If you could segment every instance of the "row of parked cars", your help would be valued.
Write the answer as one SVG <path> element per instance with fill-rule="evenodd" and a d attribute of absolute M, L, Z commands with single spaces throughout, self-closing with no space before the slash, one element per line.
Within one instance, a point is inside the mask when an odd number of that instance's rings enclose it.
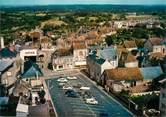
<path fill-rule="evenodd" d="M 64 78 L 60 78 L 57 80 L 59 83 L 59 88 L 63 88 L 61 89 L 65 90 L 65 95 L 68 97 L 77 98 L 81 96 L 85 102 L 85 103 L 90 104 L 98 104 L 98 101 L 91 95 L 90 91 L 90 87 L 84 86 L 81 85 L 83 84 L 78 84 L 74 86 L 71 86 L 68 81 L 71 80 L 77 80 L 77 77 L 73 76 L 71 76 Z"/>

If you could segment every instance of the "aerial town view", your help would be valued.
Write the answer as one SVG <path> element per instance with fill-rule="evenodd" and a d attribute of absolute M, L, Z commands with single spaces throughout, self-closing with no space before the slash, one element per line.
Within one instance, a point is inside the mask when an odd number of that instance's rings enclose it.
<path fill-rule="evenodd" d="M 25 117 L 135 117 L 166 117 L 166 0 L 71 0 L 0 0 L 0 117 L 4 116 Z"/>

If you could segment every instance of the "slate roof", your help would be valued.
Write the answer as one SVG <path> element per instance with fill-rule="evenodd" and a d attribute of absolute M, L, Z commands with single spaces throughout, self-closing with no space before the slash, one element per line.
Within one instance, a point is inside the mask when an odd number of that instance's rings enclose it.
<path fill-rule="evenodd" d="M 94 54 L 87 56 L 95 62 L 101 65 L 105 62 L 105 60 L 99 57 Z"/>
<path fill-rule="evenodd" d="M 5 58 L 11 58 L 16 57 L 17 54 L 16 51 L 12 51 L 8 48 L 2 48 L 4 49 L 0 50 L 0 57 Z"/>
<path fill-rule="evenodd" d="M 13 64 L 13 60 L 0 60 L 0 72 L 3 72 L 4 71 Z"/>
<path fill-rule="evenodd" d="M 111 48 L 106 48 L 102 50 L 100 50 L 100 57 L 104 59 L 111 60 L 115 60 L 117 57 L 117 50 L 114 48 L 113 48 L 109 47 Z"/>
<path fill-rule="evenodd" d="M 10 97 L 0 97 L 0 106 L 3 106 L 8 104 L 9 98 Z"/>
<path fill-rule="evenodd" d="M 153 79 L 158 77 L 162 75 L 163 73 L 162 69 L 160 69 L 162 68 L 158 66 L 156 67 L 150 67 L 140 68 L 141 73 L 144 78 L 144 80 L 153 80 Z"/>
<path fill-rule="evenodd" d="M 39 77 L 40 76 L 43 76 L 43 74 L 41 70 L 38 65 L 29 60 L 30 61 L 26 61 L 24 64 L 24 73 L 22 74 L 22 78 L 29 78 L 36 77 L 37 73 Z"/>

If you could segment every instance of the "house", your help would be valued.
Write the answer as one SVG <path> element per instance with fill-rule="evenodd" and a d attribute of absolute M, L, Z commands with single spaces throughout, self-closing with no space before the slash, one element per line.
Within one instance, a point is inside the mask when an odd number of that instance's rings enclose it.
<path fill-rule="evenodd" d="M 24 70 L 22 74 L 21 75 L 22 80 L 26 81 L 27 82 L 32 85 L 32 83 L 36 82 L 36 84 L 41 84 L 41 80 L 40 77 L 44 75 L 43 74 L 41 70 L 38 65 L 30 60 L 29 60 L 25 62 L 24 65 Z"/>
<path fill-rule="evenodd" d="M 16 110 L 16 117 L 28 117 L 29 113 L 28 112 L 28 105 L 26 104 L 22 104 L 18 103 Z"/>
<path fill-rule="evenodd" d="M 135 56 L 130 53 L 129 52 L 125 61 L 125 67 L 129 68 L 134 67 L 132 68 L 137 67 L 138 67 L 138 61 Z"/>
<path fill-rule="evenodd" d="M 105 87 L 107 91 L 111 91 L 109 90 L 116 91 L 122 91 L 120 90 L 124 89 L 138 85 L 143 81 L 143 77 L 139 69 L 140 68 L 118 68 L 114 69 L 108 69 L 104 71 L 101 77 L 101 85 Z"/>
<path fill-rule="evenodd" d="M 147 51 L 151 53 L 155 53 L 159 52 L 163 54 L 166 54 L 166 45 L 164 43 L 164 39 L 158 38 L 150 38 L 145 42 L 144 47 Z"/>
<path fill-rule="evenodd" d="M 9 97 L 0 97 L 0 111 L 4 111 L 2 110 L 7 109 L 9 100 Z M 4 116 L 2 115 L 1 114 L 0 112 L 0 115 L 1 116 Z"/>
<path fill-rule="evenodd" d="M 32 48 L 26 47 L 28 48 L 23 48 L 20 52 L 20 57 L 23 62 L 28 58 L 34 61 L 35 63 L 38 55 L 38 50 L 34 48 Z"/>
<path fill-rule="evenodd" d="M 101 75 L 105 69 L 111 69 L 115 67 L 108 61 L 95 55 L 96 54 L 91 54 L 89 55 L 88 55 L 86 60 L 87 62 L 87 70 L 89 74 L 91 79 L 96 80 L 98 82 L 100 82 L 100 79 Z"/>
<path fill-rule="evenodd" d="M 118 65 L 118 59 L 117 50 L 114 48 L 110 47 L 108 48 L 107 48 L 100 50 L 99 51 L 97 54 L 100 58 L 102 58 L 107 61 L 111 64 L 113 69 L 117 67 Z"/>
<path fill-rule="evenodd" d="M 16 108 L 16 117 L 26 117 L 30 116 L 31 117 L 36 117 L 34 116 L 39 117 L 39 116 L 42 117 L 50 117 L 49 108 L 47 107 L 49 107 L 48 103 L 36 105 L 35 106 L 31 105 L 28 104 L 28 102 L 29 100 L 21 96 L 20 95 L 19 101 Z"/>
<path fill-rule="evenodd" d="M 131 52 L 125 51 L 121 53 L 121 58 L 119 60 L 119 67 L 124 67 L 131 68 L 138 67 L 138 63 L 139 63 L 136 57 L 137 56 L 134 56 Z"/>
<path fill-rule="evenodd" d="M 85 43 L 73 43 L 73 58 L 74 66 L 79 66 L 86 65 L 86 58 L 88 54 L 88 50 L 86 46 L 85 47 Z"/>
<path fill-rule="evenodd" d="M 137 50 L 137 46 L 135 41 L 133 40 L 129 41 L 124 41 L 124 46 L 128 51 Z"/>
<path fill-rule="evenodd" d="M 18 72 L 16 67 L 14 61 L 10 59 L 6 59 L 4 60 L 0 60 L 0 84 L 6 85 L 5 86 L 5 88 L 8 89 L 8 93 L 11 93 L 13 88 L 14 82 L 15 84 L 16 78 L 17 72 Z"/>
<path fill-rule="evenodd" d="M 15 58 L 17 56 L 17 52 L 15 51 L 14 46 L 9 46 L 11 47 L 7 47 L 0 50 L 0 58 Z"/>
<path fill-rule="evenodd" d="M 161 117 L 165 117 L 166 115 L 166 78 L 160 81 L 161 85 L 162 84 L 160 92 L 160 97 L 159 104 L 159 108 L 161 116 Z"/>
<path fill-rule="evenodd" d="M 53 70 L 55 70 L 56 72 L 56 70 L 71 69 L 74 67 L 73 56 L 71 50 L 68 48 L 61 48 L 63 49 L 58 49 L 54 54 L 52 60 Z"/>
<path fill-rule="evenodd" d="M 40 40 L 40 48 L 43 50 L 47 50 L 52 48 L 51 38 L 50 40 L 50 38 L 46 36 L 42 36 Z"/>
<path fill-rule="evenodd" d="M 71 69 L 74 67 L 73 56 L 69 56 L 71 55 L 67 56 L 61 56 L 54 59 L 53 60 L 52 64 L 53 62 L 53 70 L 57 71 L 58 70 Z"/>
<path fill-rule="evenodd" d="M 140 68 L 140 71 L 144 79 L 144 81 L 149 82 L 150 82 L 154 79 L 164 74 L 163 73 L 163 72 L 160 66 L 154 66 L 156 67 L 152 66 L 154 67 L 146 67 Z"/>

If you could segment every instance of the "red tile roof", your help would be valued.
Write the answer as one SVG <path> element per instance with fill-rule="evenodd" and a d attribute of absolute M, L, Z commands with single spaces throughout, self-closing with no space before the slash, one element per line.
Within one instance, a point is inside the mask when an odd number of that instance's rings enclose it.
<path fill-rule="evenodd" d="M 124 46 L 127 48 L 136 48 L 137 46 L 135 42 L 136 41 L 124 41 Z"/>
<path fill-rule="evenodd" d="M 152 44 L 153 45 L 161 45 L 163 41 L 163 39 L 159 38 L 150 38 L 149 40 Z"/>
<path fill-rule="evenodd" d="M 81 49 L 86 49 L 86 47 L 85 43 L 73 43 L 73 48 L 74 50 Z"/>

